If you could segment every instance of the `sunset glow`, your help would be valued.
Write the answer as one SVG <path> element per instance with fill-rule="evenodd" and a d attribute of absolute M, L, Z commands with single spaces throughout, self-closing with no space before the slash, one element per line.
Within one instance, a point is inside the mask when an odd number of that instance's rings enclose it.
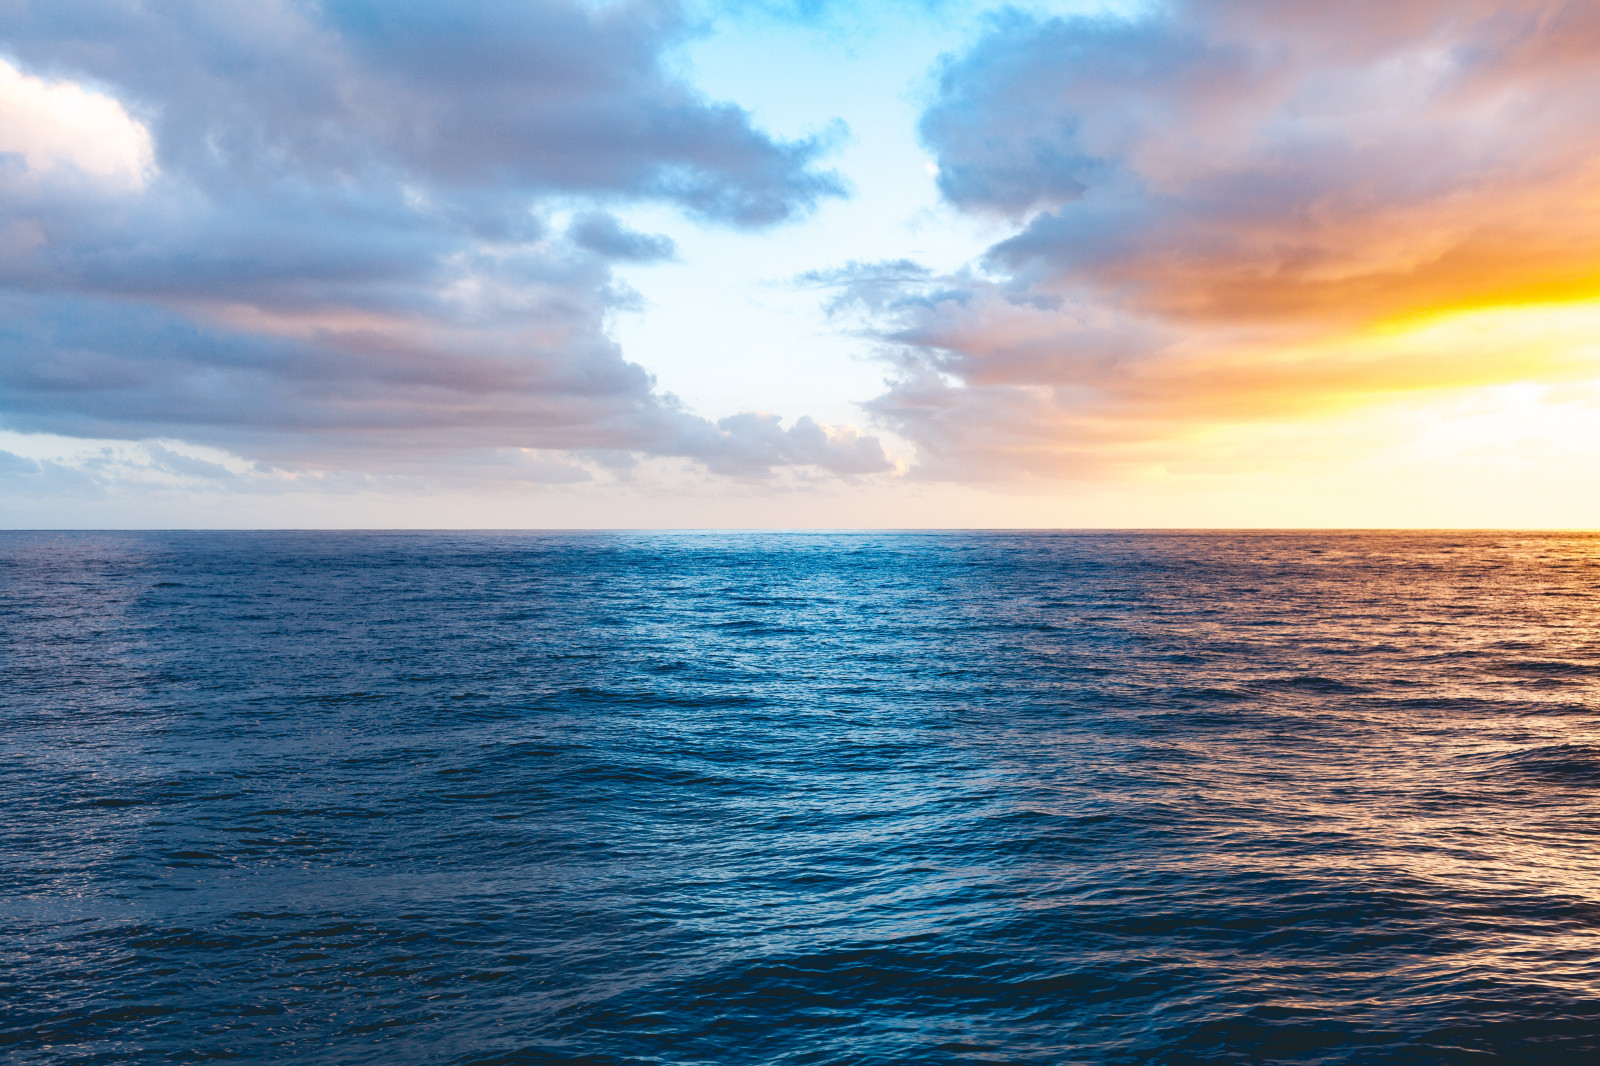
<path fill-rule="evenodd" d="M 1546 0 L 1105 3 L 812 5 L 482 4 L 441 12 L 352 2 L 113 8 L 15 4 L 0 13 L 0 486 L 15 524 L 913 525 L 1595 525 L 1600 494 L 1600 125 L 1600 16 L 1592 4 Z"/>
<path fill-rule="evenodd" d="M 1600 1064 L 1600 591 L 1600 0 L 0 0 L 0 925 L 0 1043 L 17 1063 L 80 1066 L 214 1060 L 347 1066 L 971 1066 Z"/>

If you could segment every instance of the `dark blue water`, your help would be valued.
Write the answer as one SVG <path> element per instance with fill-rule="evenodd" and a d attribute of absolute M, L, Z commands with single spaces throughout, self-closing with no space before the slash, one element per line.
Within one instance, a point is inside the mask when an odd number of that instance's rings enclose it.
<path fill-rule="evenodd" d="M 1600 1062 L 1600 537 L 1515 534 L 1010 535 L 1006 534 L 273 534 L 0 534 L 0 1050 L 17 1064 L 230 1059 L 347 1063 L 1435 1063 Z"/>

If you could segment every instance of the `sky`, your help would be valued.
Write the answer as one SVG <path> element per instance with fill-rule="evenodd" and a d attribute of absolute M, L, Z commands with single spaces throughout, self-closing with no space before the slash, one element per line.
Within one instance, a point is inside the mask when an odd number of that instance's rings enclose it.
<path fill-rule="evenodd" d="M 0 0 L 0 527 L 1387 527 L 1600 528 L 1600 7 L 1589 0 L 1089 0 L 995 6 L 971 0 L 685 0 L 679 4 L 620 0 Z"/>

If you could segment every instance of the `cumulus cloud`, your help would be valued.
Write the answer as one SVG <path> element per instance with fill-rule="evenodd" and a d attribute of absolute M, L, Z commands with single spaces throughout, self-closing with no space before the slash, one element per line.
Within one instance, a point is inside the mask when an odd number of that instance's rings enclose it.
<path fill-rule="evenodd" d="M 711 103 L 665 71 L 661 55 L 686 32 L 684 17 L 673 5 L 641 2 L 597 6 L 563 0 L 489 0 L 447 5 L 409 0 L 202 0 L 156 5 L 70 0 L 39 4 L 15 0 L 0 8 L 0 36 L 13 54 L 34 69 L 104 84 L 155 127 L 160 163 L 210 187 L 272 182 L 291 174 L 305 181 L 408 179 L 438 190 L 474 190 L 484 198 L 501 191 L 521 202 L 530 190 L 658 198 L 737 225 L 778 222 L 841 190 L 837 178 L 812 169 L 817 143 L 777 141 L 754 128 L 747 114 L 734 105 Z"/>
<path fill-rule="evenodd" d="M 11 429 L 113 438 L 190 440 L 276 463 L 402 467 L 423 457 L 478 448 L 681 455 L 746 472 L 799 463 L 855 471 L 869 451 L 887 466 L 875 438 L 817 444 L 802 420 L 777 443 L 764 420 L 714 425 L 685 411 L 608 338 L 605 317 L 637 300 L 612 274 L 612 263 L 672 258 L 671 239 L 626 230 L 605 207 L 655 201 L 729 227 L 761 227 L 800 217 L 842 186 L 818 166 L 819 143 L 773 139 L 736 106 L 709 101 L 669 72 L 662 57 L 690 28 L 672 4 L 525 0 L 448 5 L 366 0 L 213 0 L 150 5 L 93 0 L 2 0 L 0 18 L 0 417 Z M 570 227 L 552 228 L 551 216 L 579 207 Z"/>
<path fill-rule="evenodd" d="M 1177 0 L 1132 19 L 996 15 L 973 46 L 944 60 L 919 132 L 937 160 L 940 191 L 956 208 L 1011 220 L 1016 229 L 969 271 L 937 278 L 894 263 L 839 276 L 842 306 L 861 311 L 900 375 L 875 410 L 918 445 L 923 473 L 960 477 L 1072 473 L 1130 455 L 1153 457 L 1201 423 L 1288 417 L 1404 391 L 1594 373 L 1590 355 L 1562 349 L 1457 343 L 1441 350 L 1384 339 L 1405 323 L 1487 307 L 1595 298 L 1600 286 L 1600 133 L 1587 102 L 1600 97 L 1600 7 L 1575 0 L 1360 0 L 1347 4 Z"/>

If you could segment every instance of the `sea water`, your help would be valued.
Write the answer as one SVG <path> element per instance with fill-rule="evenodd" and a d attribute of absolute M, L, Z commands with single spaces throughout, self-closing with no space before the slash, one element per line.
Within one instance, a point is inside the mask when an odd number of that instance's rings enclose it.
<path fill-rule="evenodd" d="M 1498 533 L 20 533 L 0 534 L 0 1052 L 16 1063 L 287 1061 L 339 1063 L 1433 1063 L 1600 1062 L 1600 537 Z"/>

